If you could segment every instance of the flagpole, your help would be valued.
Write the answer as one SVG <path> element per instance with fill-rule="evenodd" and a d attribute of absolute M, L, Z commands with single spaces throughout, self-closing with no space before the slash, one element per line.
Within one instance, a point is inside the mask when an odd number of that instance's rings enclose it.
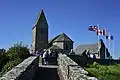
<path fill-rule="evenodd" d="M 111 47 L 110 49 L 111 45 L 111 35 L 109 31 L 109 38 L 108 36 L 109 43 L 108 41 L 109 47 L 109 51 L 112 56 L 111 51 Z"/>
<path fill-rule="evenodd" d="M 114 40 L 113 42 L 113 57 L 115 57 L 115 54 L 114 51 L 115 53 L 114 48 Z"/>
<path fill-rule="evenodd" d="M 106 47 L 107 43 L 106 38 L 106 34 L 107 32 L 105 27 L 105 60 L 106 58 Z"/>
<path fill-rule="evenodd" d="M 100 57 L 100 53 L 99 44 L 99 32 L 98 34 L 98 38 L 97 36 L 98 40 L 98 53 Z M 99 29 L 99 23 L 98 25 L 98 31 Z"/>
<path fill-rule="evenodd" d="M 114 56 L 114 43 L 113 39 L 111 39 L 112 43 L 112 49 L 113 47 L 112 52 L 113 58 Z"/>

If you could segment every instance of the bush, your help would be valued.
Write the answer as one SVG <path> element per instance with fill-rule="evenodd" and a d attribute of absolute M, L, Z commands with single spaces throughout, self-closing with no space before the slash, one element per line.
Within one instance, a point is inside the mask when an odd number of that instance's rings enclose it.
<path fill-rule="evenodd" d="M 22 59 L 17 59 L 13 61 L 10 61 L 3 67 L 2 72 L 6 73 L 7 72 L 13 68 L 13 67 L 17 65 L 21 62 L 22 62 Z"/>
<path fill-rule="evenodd" d="M 15 44 L 5 52 L 5 50 L 1 49 L 2 54 L 0 54 L 0 71 L 5 72 L 9 71 L 11 69 L 15 66 L 17 65 L 22 61 L 30 56 L 29 49 L 28 50 L 27 46 L 23 45 L 22 41 L 21 43 L 17 43 Z M 3 53 L 4 51 L 4 55 Z"/>
<path fill-rule="evenodd" d="M 10 60 L 13 59 L 11 60 L 15 59 L 19 59 L 17 58 L 24 59 L 25 59 L 30 56 L 29 49 L 25 46 L 24 46 L 22 42 L 20 43 L 15 44 L 10 48 L 9 49 L 7 52 L 8 55 Z"/>
<path fill-rule="evenodd" d="M 86 69 L 90 72 L 90 74 L 96 77 L 101 80 L 116 80 L 120 79 L 120 71 L 119 73 L 120 69 L 120 64 L 110 65 L 99 65 L 99 64 L 95 62 L 94 64 L 93 62 L 92 66 L 91 64 L 89 68 Z"/>
<path fill-rule="evenodd" d="M 100 64 L 96 62 L 94 62 L 94 63 L 90 65 L 90 67 L 95 68 L 99 68 L 99 66 Z"/>
<path fill-rule="evenodd" d="M 7 54 L 2 54 L 0 57 L 0 73 L 3 67 L 9 60 L 7 56 L 5 55 Z"/>

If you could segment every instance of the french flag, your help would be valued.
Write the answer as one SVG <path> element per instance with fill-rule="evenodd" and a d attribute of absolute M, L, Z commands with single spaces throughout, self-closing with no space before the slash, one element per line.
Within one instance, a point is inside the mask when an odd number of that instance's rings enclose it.
<path fill-rule="evenodd" d="M 113 40 L 113 36 L 106 36 L 106 39 L 109 40 Z"/>

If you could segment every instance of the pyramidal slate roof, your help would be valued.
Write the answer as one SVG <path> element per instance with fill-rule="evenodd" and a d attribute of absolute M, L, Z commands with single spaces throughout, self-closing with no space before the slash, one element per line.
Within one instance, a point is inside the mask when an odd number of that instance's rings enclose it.
<path fill-rule="evenodd" d="M 46 22 L 47 24 L 47 22 L 43 9 L 42 10 L 38 15 L 36 21 L 36 22 L 33 27 L 32 29 L 35 29 L 33 28 L 37 26 L 36 25 L 42 21 Z"/>

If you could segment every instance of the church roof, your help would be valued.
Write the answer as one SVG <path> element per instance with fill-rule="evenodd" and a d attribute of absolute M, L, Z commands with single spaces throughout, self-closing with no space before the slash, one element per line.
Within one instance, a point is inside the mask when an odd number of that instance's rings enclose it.
<path fill-rule="evenodd" d="M 74 42 L 64 33 L 60 34 L 60 35 L 55 38 L 57 39 L 54 39 L 54 42 L 61 41 L 69 41 Z"/>
<path fill-rule="evenodd" d="M 47 24 L 47 22 L 43 9 L 42 10 L 39 14 L 38 14 L 36 22 L 32 29 L 35 29 L 33 28 L 37 26 L 36 25 L 42 21 L 46 22 Z"/>
<path fill-rule="evenodd" d="M 75 49 L 75 53 L 78 54 L 82 54 L 85 50 L 89 50 L 91 54 L 92 53 L 98 53 L 99 47 L 98 49 L 98 44 L 100 48 L 104 47 L 105 49 L 105 47 L 104 43 L 102 39 L 101 39 L 97 42 L 99 43 L 91 44 L 86 44 L 80 45 Z"/>
<path fill-rule="evenodd" d="M 87 44 L 79 45 L 75 50 L 76 55 L 77 54 L 81 54 L 86 50 L 88 50 L 92 53 L 97 53 L 98 51 L 98 44 L 97 43 L 95 44 Z"/>
<path fill-rule="evenodd" d="M 52 44 L 53 42 L 60 41 L 69 41 L 74 42 L 64 33 L 61 34 L 57 36 L 52 39 L 49 40 L 49 44 Z"/>
<path fill-rule="evenodd" d="M 53 45 L 48 49 L 61 49 L 61 48 L 55 45 Z"/>

